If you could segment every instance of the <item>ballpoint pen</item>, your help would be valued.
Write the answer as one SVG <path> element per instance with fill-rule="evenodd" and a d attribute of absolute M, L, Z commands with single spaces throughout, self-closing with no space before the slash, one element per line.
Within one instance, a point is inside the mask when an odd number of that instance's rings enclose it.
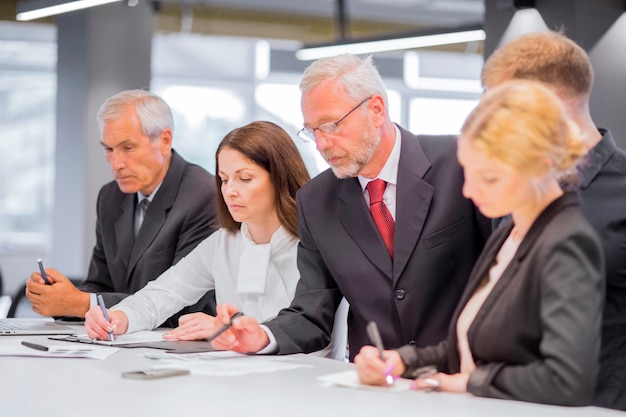
<path fill-rule="evenodd" d="M 377 326 L 375 322 L 373 320 L 367 324 L 366 330 L 371 341 L 378 350 L 380 358 L 383 362 L 386 361 L 386 357 L 384 354 L 384 349 L 381 337 Z M 393 364 L 390 364 L 385 368 L 384 373 L 387 384 L 391 385 L 396 378 L 392 373 L 393 369 Z"/>
<path fill-rule="evenodd" d="M 37 259 L 37 260 L 39 267 L 40 272 L 43 279 L 46 285 L 50 285 L 50 282 L 47 277 L 41 258 Z"/>
<path fill-rule="evenodd" d="M 238 317 L 243 316 L 243 312 L 235 312 L 231 317 L 229 321 L 229 322 L 224 325 L 206 340 L 209 342 L 211 342 L 214 340 L 220 335 L 230 328 L 233 324 L 233 320 Z"/>
<path fill-rule="evenodd" d="M 110 321 L 105 304 L 103 298 L 101 294 L 97 294 L 97 300 L 100 307 L 103 313 L 105 319 L 110 323 Z M 113 331 L 108 331 L 108 336 L 110 341 L 114 341 L 114 335 Z"/>
<path fill-rule="evenodd" d="M 22 341 L 21 344 L 30 348 L 42 351 L 47 351 L 50 349 L 46 346 L 37 344 L 26 341 Z"/>

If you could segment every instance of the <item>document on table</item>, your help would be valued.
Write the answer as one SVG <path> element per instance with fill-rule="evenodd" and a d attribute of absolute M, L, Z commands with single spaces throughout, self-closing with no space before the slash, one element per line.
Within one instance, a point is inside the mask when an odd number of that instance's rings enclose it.
<path fill-rule="evenodd" d="M 190 370 L 194 374 L 201 375 L 224 376 L 236 376 L 257 373 L 273 372 L 294 369 L 302 367 L 311 367 L 311 365 L 303 364 L 299 359 L 260 355 L 247 355 L 230 352 L 205 352 L 192 354 L 175 355 L 164 353 L 146 353 L 145 356 L 151 359 L 158 359 L 160 363 L 157 367 L 170 367 L 186 369 Z"/>
<path fill-rule="evenodd" d="M 126 334 L 116 336 L 114 341 L 92 339 L 86 334 L 66 336 L 67 337 L 51 337 L 51 339 L 86 343 L 110 346 L 134 344 L 159 342 L 163 341 L 163 331 L 141 331 L 137 332 Z"/>
<path fill-rule="evenodd" d="M 15 340 L 15 342 L 10 344 L 4 343 L 0 346 L 0 356 L 19 356 L 36 357 L 59 358 L 84 358 L 104 360 L 109 356 L 116 352 L 119 348 L 112 348 L 93 345 L 89 346 L 83 346 L 75 344 L 61 344 L 43 343 L 48 349 L 47 351 L 35 349 L 22 345 L 19 340 Z"/>
<path fill-rule="evenodd" d="M 333 386 L 351 388 L 367 390 L 395 392 L 402 391 L 406 391 L 410 390 L 411 385 L 411 380 L 407 379 L 397 379 L 392 385 L 384 386 L 374 386 L 363 384 L 359 381 L 358 375 L 355 369 L 321 376 L 316 379 L 324 386 Z"/>

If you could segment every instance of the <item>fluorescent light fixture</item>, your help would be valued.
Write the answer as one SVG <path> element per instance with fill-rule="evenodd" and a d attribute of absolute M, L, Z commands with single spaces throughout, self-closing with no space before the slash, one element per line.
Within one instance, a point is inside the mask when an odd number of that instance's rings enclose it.
<path fill-rule="evenodd" d="M 39 0 L 23 1 L 18 2 L 17 7 L 16 21 L 27 21 L 78 10 L 92 7 L 115 2 L 123 0 Z"/>
<path fill-rule="evenodd" d="M 388 51 L 411 49 L 432 46 L 477 41 L 481 41 L 485 39 L 485 33 L 482 27 L 475 26 L 443 30 L 434 30 L 383 38 L 374 38 L 304 47 L 296 52 L 296 58 L 303 61 L 316 59 L 348 53 L 357 55 Z"/>

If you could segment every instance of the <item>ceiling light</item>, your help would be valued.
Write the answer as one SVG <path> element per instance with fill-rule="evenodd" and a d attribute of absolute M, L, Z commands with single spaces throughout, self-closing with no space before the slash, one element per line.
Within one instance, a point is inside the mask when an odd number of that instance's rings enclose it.
<path fill-rule="evenodd" d="M 122 0 L 36 0 L 23 0 L 18 2 L 17 9 L 16 20 L 21 21 L 27 21 L 60 14 L 96 6 L 120 1 Z"/>
<path fill-rule="evenodd" d="M 381 38 L 373 38 L 308 46 L 304 47 L 296 52 L 296 58 L 300 60 L 310 60 L 343 54 L 367 54 L 379 52 L 410 49 L 441 45 L 485 40 L 485 33 L 481 26 L 467 26 L 464 27 L 424 31 Z"/>
<path fill-rule="evenodd" d="M 535 1 L 533 0 L 514 0 L 514 6 L 517 10 L 518 9 L 535 8 Z"/>

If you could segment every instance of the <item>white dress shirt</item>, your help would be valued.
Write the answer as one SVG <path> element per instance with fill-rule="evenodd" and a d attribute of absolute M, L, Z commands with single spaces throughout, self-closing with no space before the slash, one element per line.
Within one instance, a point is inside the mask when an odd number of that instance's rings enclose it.
<path fill-rule="evenodd" d="M 241 231 L 231 232 L 221 228 L 203 241 L 190 253 L 141 290 L 114 306 L 111 310 L 120 310 L 125 312 L 129 320 L 128 332 L 150 329 L 157 327 L 170 316 L 186 306 L 194 304 L 207 290 L 215 289 L 217 302 L 234 305 L 247 315 L 259 321 L 264 321 L 275 317 L 280 309 L 288 306 L 293 298 L 299 275 L 296 264 L 296 259 L 298 240 L 281 227 L 272 236 L 270 243 L 258 245 L 253 242 L 247 231 L 246 225 L 242 224 Z"/>

